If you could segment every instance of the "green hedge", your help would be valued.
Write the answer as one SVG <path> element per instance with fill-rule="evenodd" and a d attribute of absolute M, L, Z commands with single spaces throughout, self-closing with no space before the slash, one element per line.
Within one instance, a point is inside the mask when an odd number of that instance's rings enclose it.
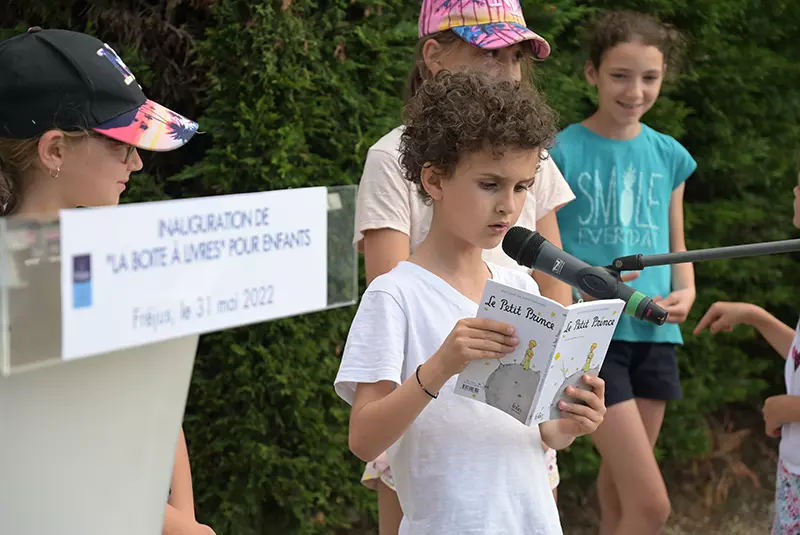
<path fill-rule="evenodd" d="M 418 3 L 405 0 L 216 0 L 154 0 L 148 4 L 111 0 L 88 3 L 11 0 L 0 7 L 0 38 L 34 24 L 88 31 L 117 47 L 151 96 L 199 120 L 205 133 L 179 152 L 146 157 L 146 166 L 126 200 L 133 201 L 357 182 L 367 148 L 399 121 L 405 77 L 413 59 Z M 627 7 L 647 11 L 676 23 L 690 38 L 688 58 L 677 82 L 669 87 L 647 118 L 651 126 L 677 136 L 697 158 L 700 168 L 687 187 L 687 242 L 693 248 L 788 238 L 791 234 L 791 209 L 800 107 L 800 53 L 794 21 L 800 20 L 800 4 L 792 1 L 719 0 L 553 1 L 523 1 L 528 23 L 553 43 L 553 57 L 537 68 L 536 77 L 566 125 L 590 114 L 594 98 L 581 77 L 583 59 L 578 40 L 580 26 L 599 9 Z M 334 395 L 332 385 L 353 307 L 203 337 L 184 424 L 191 450 L 199 519 L 212 524 L 220 534 L 332 533 L 352 525 L 374 523 L 374 495 L 359 485 L 361 465 L 347 450 L 348 407 Z M 672 459 L 702 454 L 709 446 L 704 416 L 730 403 L 755 403 L 781 386 L 780 361 L 748 330 L 716 338 L 691 336 L 691 328 L 713 299 L 745 299 L 763 303 L 793 324 L 800 296 L 795 257 L 782 256 L 696 264 L 699 299 L 684 331 L 688 343 L 680 353 L 686 400 L 670 405 L 658 453 Z M 597 459 L 587 439 L 559 457 L 565 491 L 572 492 L 597 469 Z"/>

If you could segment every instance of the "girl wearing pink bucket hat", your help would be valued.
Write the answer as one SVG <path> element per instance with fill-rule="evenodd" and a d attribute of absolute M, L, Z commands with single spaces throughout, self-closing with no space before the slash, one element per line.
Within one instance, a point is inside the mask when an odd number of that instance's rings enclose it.
<path fill-rule="evenodd" d="M 419 19 L 419 39 L 416 62 L 408 80 L 407 97 L 414 96 L 423 80 L 444 69 L 453 71 L 476 68 L 518 81 L 530 80 L 533 61 L 546 59 L 550 54 L 550 46 L 546 40 L 527 28 L 519 0 L 423 0 Z M 410 255 L 428 234 L 433 209 L 420 200 L 413 185 L 404 179 L 399 160 L 399 143 L 404 128 L 402 124 L 388 133 L 369 149 L 360 183 L 356 209 L 354 242 L 365 257 L 367 283 L 390 270 Z M 540 231 L 546 239 L 560 246 L 561 242 L 555 212 L 576 197 L 551 159 L 545 159 L 541 164 L 517 225 Z M 380 535 L 397 534 L 403 514 L 394 488 L 394 483 L 385 453 L 366 465 L 361 483 L 378 491 Z M 538 273 L 533 276 L 540 285 L 542 294 L 567 305 L 572 303 L 571 289 L 554 279 Z M 559 480 L 555 451 L 543 445 L 543 456 L 530 461 L 545 463 L 554 497 Z M 484 252 L 485 260 L 516 269 L 522 269 L 498 248 Z"/>

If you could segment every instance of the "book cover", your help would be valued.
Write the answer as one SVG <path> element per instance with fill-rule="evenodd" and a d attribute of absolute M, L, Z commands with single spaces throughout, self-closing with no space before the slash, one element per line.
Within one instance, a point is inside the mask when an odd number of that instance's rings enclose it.
<path fill-rule="evenodd" d="M 535 406 L 531 412 L 531 418 L 528 423 L 532 425 L 563 417 L 557 403 L 562 400 L 573 403 L 578 401 L 566 394 L 566 387 L 571 386 L 589 388 L 583 380 L 584 375 L 598 375 L 625 304 L 621 299 L 592 301 L 568 306 L 563 328 L 554 341 L 553 353 L 546 371 L 547 379 L 541 383 Z"/>
<path fill-rule="evenodd" d="M 520 342 L 514 351 L 499 359 L 486 359 L 471 362 L 459 376 L 455 388 L 456 393 L 494 407 L 529 425 L 537 424 L 561 416 L 557 404 L 568 384 L 584 384 L 580 378 L 586 373 L 598 373 L 625 302 L 619 299 L 585 302 L 566 307 L 545 297 L 489 280 L 484 290 L 477 316 L 507 323 L 515 327 Z"/>

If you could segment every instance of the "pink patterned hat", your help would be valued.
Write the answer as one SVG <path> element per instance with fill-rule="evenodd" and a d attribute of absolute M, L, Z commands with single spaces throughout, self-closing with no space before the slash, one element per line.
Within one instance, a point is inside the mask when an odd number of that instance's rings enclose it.
<path fill-rule="evenodd" d="M 519 0 L 423 0 L 419 21 L 419 38 L 447 30 L 451 30 L 468 43 L 489 50 L 504 48 L 519 42 L 529 40 L 533 48 L 534 56 L 540 59 L 546 59 L 550 54 L 550 45 L 545 39 L 528 29 L 525 22 Z"/>
<path fill-rule="evenodd" d="M 34 28 L 0 43 L 0 135 L 17 139 L 36 137 L 53 128 L 69 131 L 92 130 L 119 141 L 148 151 L 170 151 L 187 143 L 198 131 L 197 123 L 147 98 L 132 72 L 109 45 L 88 34 L 64 30 Z"/>

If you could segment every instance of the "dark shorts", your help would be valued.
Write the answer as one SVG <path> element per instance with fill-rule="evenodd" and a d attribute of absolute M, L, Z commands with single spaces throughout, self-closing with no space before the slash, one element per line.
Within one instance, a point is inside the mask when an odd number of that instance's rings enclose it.
<path fill-rule="evenodd" d="M 681 399 L 682 391 L 674 344 L 618 341 L 612 341 L 601 369 L 599 375 L 606 383 L 605 400 L 606 407 L 631 399 L 640 398 L 669 401 Z"/>

